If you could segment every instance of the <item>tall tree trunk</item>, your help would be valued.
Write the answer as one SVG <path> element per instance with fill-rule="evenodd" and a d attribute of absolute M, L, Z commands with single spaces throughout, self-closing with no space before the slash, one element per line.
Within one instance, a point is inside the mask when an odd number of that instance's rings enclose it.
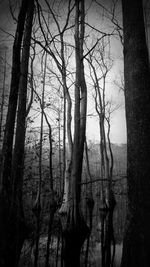
<path fill-rule="evenodd" d="M 26 85 L 27 73 L 26 57 L 29 51 L 30 42 L 27 41 L 28 30 L 26 25 L 26 30 L 24 39 L 24 43 L 21 67 L 22 75 L 21 82 L 20 79 L 20 60 L 21 46 L 26 15 L 27 12 L 28 2 L 23 0 L 19 14 L 13 49 L 12 70 L 12 74 L 8 109 L 6 123 L 3 146 L 3 157 L 1 178 L 0 193 L 0 238 L 0 266 L 17 266 L 22 245 L 24 238 L 25 233 L 25 229 L 22 206 L 21 198 L 22 190 L 23 168 L 24 146 L 24 136 L 25 132 L 24 127 L 24 121 L 19 122 L 19 115 L 18 117 L 16 133 L 16 143 L 14 153 L 13 167 L 12 164 L 12 158 L 13 142 L 15 121 L 17 104 L 19 85 L 20 80 L 20 92 L 19 96 L 20 98 L 18 108 L 18 114 L 24 118 L 26 113 L 26 108 L 24 113 L 23 109 L 25 108 L 24 104 L 22 109 L 22 105 L 25 100 L 24 98 L 27 84 Z M 22 134 L 22 140 L 17 138 Z M 25 47 L 25 38 L 28 44 Z M 29 20 L 29 16 L 27 24 L 28 26 Z M 21 113 L 19 112 L 21 107 Z M 19 129 L 21 131 L 19 135 Z M 17 144 L 19 149 L 21 150 L 17 149 Z M 23 127 L 21 130 L 21 126 Z"/>
<path fill-rule="evenodd" d="M 89 231 L 90 229 L 87 239 L 87 241 L 85 255 L 85 267 L 89 266 L 88 265 L 88 259 L 90 243 L 90 235 L 92 230 L 93 218 L 94 202 L 92 190 L 92 176 L 91 176 L 89 160 L 88 151 L 87 141 L 85 139 L 85 151 L 86 163 L 87 171 L 90 181 L 90 183 L 89 188 L 86 188 L 87 195 L 86 196 L 87 199 L 86 204 L 88 209 L 89 217 Z"/>
<path fill-rule="evenodd" d="M 4 72 L 3 76 L 2 89 L 1 101 L 0 114 L 0 176 L 1 178 L 1 174 L 2 168 L 1 170 L 2 165 L 1 167 L 2 163 L 1 165 L 2 161 L 2 155 L 1 146 L 3 131 L 3 121 L 4 117 L 3 119 L 4 111 L 5 96 L 6 76 L 6 49 L 5 47 L 4 58 Z"/>
<path fill-rule="evenodd" d="M 6 51 L 5 49 L 4 58 L 4 72 L 3 77 L 2 90 L 1 101 L 0 116 L 0 143 L 1 145 L 2 132 L 3 120 L 4 104 L 5 93 L 6 77 Z M 0 162 L 1 164 L 1 160 L 0 158 Z"/>
<path fill-rule="evenodd" d="M 61 73 L 63 86 L 64 96 L 64 132 L 64 138 L 66 134 L 67 133 L 65 133 L 67 129 L 68 146 L 69 150 L 68 157 L 66 160 L 66 152 L 65 155 L 64 154 L 65 158 L 64 157 L 65 162 L 64 175 L 63 180 L 64 178 L 64 184 L 63 201 L 60 209 L 59 212 L 61 214 L 67 213 L 68 208 L 69 188 L 71 172 L 72 156 L 73 145 L 72 140 L 71 126 L 72 118 L 71 112 L 72 110 L 72 101 L 70 95 L 69 90 L 67 86 L 67 82 L 66 77 L 67 79 L 66 66 L 64 50 L 64 46 L 63 33 L 60 34 L 61 46 L 61 54 L 62 66 Z M 64 140 L 64 152 L 66 149 L 66 140 Z M 65 102 L 66 100 L 66 104 Z"/>
<path fill-rule="evenodd" d="M 102 55 L 101 55 L 99 64 L 104 64 L 102 65 L 106 70 L 102 74 L 101 81 L 103 78 L 103 86 L 101 89 L 96 67 L 92 62 L 92 56 L 90 56 L 88 61 L 90 65 L 90 67 L 93 71 L 93 77 L 91 72 L 91 77 L 93 81 L 95 90 L 95 107 L 99 118 L 100 138 L 100 144 L 101 166 L 101 177 L 102 181 L 101 185 L 101 197 L 100 208 L 101 234 L 101 259 L 102 267 L 108 267 L 113 265 L 114 256 L 115 248 L 115 244 L 113 226 L 113 214 L 114 208 L 116 203 L 113 191 L 112 183 L 113 167 L 113 154 L 111 149 L 111 145 L 109 136 L 110 132 L 110 124 L 109 119 L 111 118 L 106 118 L 106 100 L 105 96 L 106 86 L 106 76 L 108 72 L 108 68 L 104 61 L 104 50 Z M 105 122 L 108 121 L 108 126 L 107 139 L 106 137 Z M 113 252 L 111 247 L 112 243 L 114 247 Z M 109 149 L 110 155 L 109 157 L 108 149 Z M 106 179 L 107 182 L 102 182 Z M 107 143 L 108 140 L 108 145 Z"/>
<path fill-rule="evenodd" d="M 47 70 L 47 54 L 46 52 L 44 63 L 43 80 L 42 94 L 42 98 L 40 102 L 41 108 L 41 119 L 40 134 L 40 138 L 39 157 L 39 174 L 38 189 L 36 198 L 35 203 L 33 209 L 34 212 L 36 217 L 36 231 L 35 250 L 35 254 L 34 263 L 34 267 L 37 267 L 38 265 L 39 249 L 39 245 L 41 226 L 41 202 L 42 184 L 42 172 L 43 158 L 42 160 L 43 154 L 43 129 L 44 111 L 44 106 L 45 90 L 46 68 Z M 43 63 L 43 62 L 41 63 L 42 65 Z"/>
<path fill-rule="evenodd" d="M 89 229 L 81 213 L 80 204 L 81 177 L 82 175 L 82 166 L 84 146 L 86 125 L 86 116 L 87 94 L 86 85 L 84 76 L 83 55 L 84 28 L 84 1 L 75 0 L 76 7 L 75 26 L 75 44 L 76 66 L 76 73 L 75 96 L 74 127 L 73 158 L 71 172 L 71 180 L 69 206 L 69 212 L 66 226 L 63 232 L 63 258 L 65 267 L 71 267 L 80 266 L 80 256 L 81 248 L 89 231 Z M 79 20 L 81 23 L 80 25 Z M 81 21 L 80 17 L 81 15 Z"/>
<path fill-rule="evenodd" d="M 3 156 L 2 163 L 2 171 L 0 184 L 0 188 L 7 197 L 9 196 L 12 190 L 11 188 L 10 175 L 11 171 L 12 149 L 13 145 L 14 129 L 16 115 L 17 103 L 19 86 L 20 72 L 20 60 L 21 46 L 26 15 L 28 2 L 29 1 L 23 0 L 22 3 L 19 14 L 18 19 L 17 27 L 15 35 L 15 38 L 13 46 L 12 67 L 12 73 L 10 89 L 9 102 L 7 115 L 3 146 L 2 152 Z"/>
<path fill-rule="evenodd" d="M 53 181 L 53 163 L 52 165 L 53 159 L 52 160 L 53 155 L 52 138 L 52 130 L 51 125 L 48 120 L 47 116 L 44 110 L 43 110 L 43 114 L 45 118 L 45 120 L 49 129 L 49 181 L 50 197 L 49 201 L 50 201 L 49 217 L 48 230 L 48 235 L 46 247 L 46 248 L 45 267 L 49 266 L 49 250 L 51 239 L 52 232 L 52 228 L 54 217 L 57 207 L 57 201 L 56 196 L 54 192 Z M 33 263 L 37 265 L 38 261 L 38 254 L 39 240 L 39 236 L 40 224 L 39 226 L 40 219 L 37 223 L 37 237 L 38 239 L 36 241 L 36 254 L 37 252 L 35 263 Z M 37 92 L 33 88 L 32 90 L 34 91 L 40 103 L 41 109 L 42 111 L 43 108 L 44 98 L 44 93 L 43 96 L 41 101 L 41 99 Z M 40 201 L 38 206 L 37 200 L 38 200 L 39 193 L 38 191 L 37 199 L 35 203 L 34 210 L 36 217 L 37 215 L 40 216 L 36 213 L 40 212 L 40 209 L 38 212 L 38 207 L 40 207 Z M 44 73 L 46 70 L 46 66 L 47 60 L 45 60 L 45 69 Z M 46 72 L 44 75 L 44 81 L 45 79 Z M 43 86 L 45 87 L 45 80 Z M 41 125 L 42 126 L 43 122 Z M 41 161 L 40 164 L 42 163 Z"/>
<path fill-rule="evenodd" d="M 53 166 L 52 161 L 53 163 L 52 155 L 53 155 L 52 138 L 52 131 L 51 126 L 49 122 L 45 113 L 44 111 L 44 113 L 45 119 L 47 123 L 49 130 L 49 169 L 50 187 L 50 201 L 49 218 L 48 233 L 48 237 L 46 247 L 46 252 L 45 267 L 48 267 L 49 265 L 49 252 L 51 239 L 52 233 L 52 229 L 54 218 L 55 213 L 57 208 L 57 201 L 54 193 L 53 178 Z"/>
<path fill-rule="evenodd" d="M 7 253 L 9 253 L 9 263 L 13 266 L 13 259 L 14 261 L 14 266 L 16 266 L 19 260 L 21 250 L 24 240 L 27 235 L 27 230 L 26 226 L 23 212 L 22 195 L 23 177 L 24 159 L 24 146 L 25 142 L 26 120 L 26 113 L 27 91 L 27 87 L 28 67 L 29 61 L 30 45 L 32 26 L 34 6 L 34 0 L 31 0 L 28 6 L 26 21 L 22 51 L 21 66 L 21 72 L 19 88 L 18 111 L 17 115 L 16 132 L 14 149 L 12 163 L 11 180 L 12 178 L 12 194 L 9 223 L 10 223 L 10 231 L 12 231 L 12 235 L 10 235 L 9 240 L 9 246 L 7 249 Z M 11 249 L 11 253 L 8 252 L 10 248 Z"/>
<path fill-rule="evenodd" d="M 149 141 L 150 133 L 150 74 L 145 34 L 142 0 L 122 0 L 123 10 L 124 45 L 124 64 L 125 86 L 126 120 L 127 118 L 127 172 L 128 194 L 128 211 L 126 223 L 126 229 L 124 239 L 123 248 L 122 267 L 142 267 L 140 266 L 146 267 L 150 266 L 150 178 L 149 180 L 150 172 L 150 139 Z"/>

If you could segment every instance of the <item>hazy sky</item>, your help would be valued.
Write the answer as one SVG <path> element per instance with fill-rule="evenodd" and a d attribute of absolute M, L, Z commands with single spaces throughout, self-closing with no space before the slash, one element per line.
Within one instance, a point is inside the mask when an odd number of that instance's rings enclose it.
<path fill-rule="evenodd" d="M 111 43 L 112 47 L 112 55 L 114 59 L 114 62 L 112 70 L 107 81 L 107 85 L 108 89 L 107 89 L 113 101 L 114 102 L 120 104 L 120 108 L 113 113 L 111 119 L 111 142 L 116 143 L 126 143 L 126 127 L 125 118 L 124 103 L 124 99 L 123 92 L 119 92 L 118 88 L 113 84 L 114 80 L 118 80 L 120 75 L 123 71 L 122 48 L 120 42 L 115 40 Z M 11 18 L 8 7 L 8 0 L 0 0 L 0 28 L 1 28 L 10 33 L 13 34 L 16 26 Z M 99 128 L 97 119 L 89 116 L 87 122 L 88 120 L 87 129 L 87 135 L 88 139 L 92 139 L 98 142 L 99 138 Z M 89 12 L 88 18 L 90 23 L 96 26 L 98 22 L 103 28 L 106 27 L 106 24 L 103 24 L 104 20 L 101 17 L 95 5 L 95 7 L 90 8 L 90 14 Z M 2 36 L 0 43 L 2 46 L 6 42 L 10 49 L 12 49 L 12 40 L 10 43 L 8 36 L 0 31 L 0 36 Z M 92 103 L 89 100 L 88 107 L 88 113 L 90 113 Z M 110 0 L 106 1 L 100 1 L 109 6 Z M 90 0 L 85 3 L 90 7 Z M 13 2 L 17 2 L 14 0 L 10 1 Z"/>

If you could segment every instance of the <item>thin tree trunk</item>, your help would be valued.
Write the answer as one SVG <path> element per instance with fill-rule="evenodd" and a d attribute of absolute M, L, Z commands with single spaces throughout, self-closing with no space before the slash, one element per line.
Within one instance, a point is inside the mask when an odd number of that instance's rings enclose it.
<path fill-rule="evenodd" d="M 107 184 L 102 182 L 101 191 L 100 215 L 101 225 L 101 245 L 102 267 L 110 267 L 113 263 L 112 258 L 113 258 L 111 250 L 111 244 L 114 244 L 113 223 L 113 213 L 115 205 L 115 198 L 113 192 L 112 184 L 113 166 L 113 156 L 111 148 L 110 140 L 109 136 L 110 130 L 110 124 L 108 124 L 108 131 L 107 136 L 108 140 L 108 148 L 107 144 L 105 126 L 106 115 L 105 108 L 106 107 L 105 100 L 105 95 L 106 87 L 105 89 L 106 81 L 106 77 L 108 70 L 107 68 L 105 73 L 102 72 L 103 75 L 101 79 L 103 79 L 103 85 L 102 89 L 100 87 L 96 69 L 92 61 L 92 56 L 88 61 L 92 69 L 94 74 L 94 78 L 92 78 L 94 84 L 95 92 L 95 103 L 96 111 L 99 117 L 100 135 L 100 144 L 101 166 L 101 178 L 107 180 Z M 102 62 L 106 68 L 103 57 L 102 55 L 101 58 Z M 108 155 L 108 149 L 109 147 L 110 154 L 110 158 Z"/>
<path fill-rule="evenodd" d="M 45 267 L 49 266 L 49 249 L 51 240 L 52 230 L 53 221 L 55 212 L 56 212 L 57 204 L 55 197 L 53 186 L 53 170 L 52 157 L 53 153 L 52 142 L 52 131 L 51 126 L 49 122 L 46 114 L 43 108 L 43 115 L 45 115 L 44 116 L 49 129 L 49 167 L 49 175 L 50 181 L 49 179 L 50 187 L 50 203 L 49 216 L 48 233 L 48 237 L 46 247 L 46 252 Z M 42 104 L 44 100 L 44 90 L 42 100 L 40 98 L 37 92 L 36 92 L 33 87 L 32 89 L 35 93 L 40 103 L 41 108 L 42 110 Z M 37 232 L 39 237 L 40 228 L 38 223 L 38 230 Z M 46 66 L 47 59 L 45 62 L 45 68 Z M 38 257 L 37 256 L 36 262 L 38 261 Z M 44 75 L 44 79 L 45 81 L 45 77 L 46 73 Z M 37 247 L 40 245 L 36 244 Z M 41 206 L 39 203 L 39 207 Z M 41 125 L 42 126 L 43 122 Z M 40 161 L 42 164 L 41 160 Z M 46 69 L 44 70 L 46 71 Z M 40 213 L 40 210 L 39 211 Z M 39 240 L 38 241 L 39 243 Z"/>
<path fill-rule="evenodd" d="M 114 263 L 115 253 L 116 246 L 115 241 L 114 231 L 113 222 L 113 217 L 114 209 L 116 204 L 115 195 L 114 197 L 112 178 L 113 180 L 113 168 L 114 164 L 113 153 L 110 140 L 110 118 L 108 118 L 107 121 L 108 125 L 108 129 L 107 136 L 108 144 L 110 155 L 110 163 L 109 178 L 109 182 L 108 180 L 109 186 L 108 184 L 109 190 L 109 208 L 107 222 L 107 228 L 108 236 L 107 240 L 108 248 L 108 252 L 109 256 L 107 257 L 106 266 L 110 266 L 113 267 Z M 111 245 L 114 248 L 112 249 L 111 250 Z"/>
<path fill-rule="evenodd" d="M 66 94 L 64 90 L 64 104 L 63 119 L 63 195 L 64 193 L 64 189 L 65 179 L 66 163 Z"/>
<path fill-rule="evenodd" d="M 4 105 L 5 99 L 5 92 L 6 76 L 6 51 L 5 49 L 4 58 L 4 71 L 3 80 L 2 91 L 1 102 L 0 117 L 0 150 L 1 148 L 2 137 L 3 121 Z M 2 151 L 0 151 L 0 176 L 1 178 L 2 165 L 1 167 L 2 163 Z M 0 183 L 1 185 L 1 180 Z"/>
<path fill-rule="evenodd" d="M 4 70 L 3 81 L 2 90 L 1 103 L 0 122 L 0 142 L 1 144 L 2 132 L 3 119 L 4 105 L 5 91 L 6 75 L 6 51 L 5 49 L 4 58 Z M 1 164 L 1 160 L 0 162 Z"/>
<path fill-rule="evenodd" d="M 61 117 L 60 112 L 61 112 L 59 109 L 58 114 L 59 114 L 58 121 L 59 119 L 58 124 L 58 134 L 59 150 L 59 195 L 62 196 L 62 190 L 63 186 L 62 179 L 63 179 L 62 174 L 62 162 L 61 147 Z"/>
<path fill-rule="evenodd" d="M 92 184 L 93 183 L 90 183 L 90 184 L 89 190 L 87 190 L 87 202 L 86 202 L 89 214 L 89 227 L 90 231 L 87 238 L 87 242 L 85 256 L 85 267 L 89 266 L 88 265 L 89 246 L 90 244 L 90 236 L 92 229 L 93 216 L 94 202 L 92 190 Z M 92 180 L 92 176 L 91 176 L 89 160 L 88 153 L 88 148 L 86 139 L 85 141 L 85 153 L 86 157 L 87 171 L 90 181 L 91 182 L 93 181 Z"/>
<path fill-rule="evenodd" d="M 53 174 L 52 157 L 52 150 L 53 152 L 52 143 L 52 131 L 50 123 L 49 123 L 46 115 L 44 112 L 45 118 L 45 119 L 49 128 L 49 143 L 50 147 L 49 156 L 49 167 L 50 185 L 50 204 L 49 217 L 48 234 L 47 246 L 46 250 L 46 254 L 45 267 L 48 267 L 49 265 L 49 250 L 51 239 L 52 232 L 52 228 L 54 217 L 55 211 L 56 213 L 57 205 L 56 200 L 54 195 L 53 180 Z"/>
<path fill-rule="evenodd" d="M 46 70 L 47 64 L 47 54 L 46 52 L 44 64 L 43 83 L 42 93 L 41 108 L 41 118 L 40 137 L 40 141 L 39 160 L 39 179 L 38 190 L 34 208 L 33 208 L 35 212 L 36 218 L 36 235 L 35 250 L 34 267 L 36 267 L 38 266 L 39 248 L 40 232 L 41 228 L 41 202 L 42 184 L 42 165 L 43 147 L 43 128 L 44 110 L 44 105 L 45 87 Z"/>
<path fill-rule="evenodd" d="M 63 84 L 64 98 L 65 109 L 64 110 L 64 115 L 65 119 L 64 124 L 64 137 L 66 133 L 66 129 L 67 131 L 68 144 L 69 150 L 69 154 L 67 159 L 66 156 L 66 152 L 65 155 L 65 160 L 64 179 L 64 185 L 63 200 L 62 205 L 59 211 L 60 215 L 61 213 L 63 214 L 67 213 L 68 207 L 69 189 L 71 172 L 72 156 L 73 145 L 72 140 L 71 125 L 72 117 L 71 113 L 72 107 L 72 103 L 71 99 L 67 85 L 66 76 L 67 78 L 66 70 L 66 66 L 64 52 L 64 47 L 63 34 L 60 35 L 61 43 L 61 54 L 62 66 L 62 70 L 61 72 Z M 64 145 L 66 146 L 66 141 Z M 66 100 L 66 104 L 65 102 Z"/>

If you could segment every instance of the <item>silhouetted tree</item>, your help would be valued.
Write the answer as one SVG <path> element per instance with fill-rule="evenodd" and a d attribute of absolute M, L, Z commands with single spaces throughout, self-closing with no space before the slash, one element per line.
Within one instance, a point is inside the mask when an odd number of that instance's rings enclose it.
<path fill-rule="evenodd" d="M 24 239 L 27 233 L 24 219 L 22 203 L 22 190 L 23 178 L 24 156 L 24 151 L 26 115 L 26 107 L 27 85 L 28 67 L 30 44 L 32 25 L 34 5 L 34 0 L 32 1 L 22 1 L 17 26 L 13 49 L 12 74 L 10 93 L 8 110 L 6 124 L 3 147 L 3 155 L 1 179 L 1 187 L 0 226 L 0 243 L 0 266 L 17 266 L 18 264 L 20 254 Z M 14 149 L 13 151 L 13 145 L 15 122 L 17 105 L 18 103 L 18 108 Z M 21 52 L 22 38 L 23 38 L 22 54 Z"/>
<path fill-rule="evenodd" d="M 128 212 L 126 222 L 126 228 L 123 247 L 122 267 L 142 267 L 140 266 L 146 267 L 150 266 L 150 217 L 150 160 L 149 156 L 150 152 L 150 143 L 149 141 L 150 131 L 150 73 L 147 47 L 146 43 L 142 0 L 135 0 L 131 1 L 127 0 L 122 0 L 123 12 L 124 47 L 124 66 L 125 88 L 126 117 L 127 121 L 127 172 L 128 194 Z"/>

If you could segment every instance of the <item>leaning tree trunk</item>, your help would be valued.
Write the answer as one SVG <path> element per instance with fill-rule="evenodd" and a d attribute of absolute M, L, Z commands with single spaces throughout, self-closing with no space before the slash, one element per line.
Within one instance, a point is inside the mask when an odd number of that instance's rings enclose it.
<path fill-rule="evenodd" d="M 150 74 L 148 58 L 148 53 L 146 43 L 143 13 L 142 0 L 122 0 L 123 10 L 124 43 L 124 64 L 125 86 L 126 117 L 127 121 L 127 172 L 128 194 L 128 210 L 123 248 L 122 267 L 142 267 L 140 266 L 146 267 L 150 266 L 150 178 L 150 130 Z"/>
<path fill-rule="evenodd" d="M 12 157 L 13 143 L 15 122 L 17 105 L 19 85 L 20 75 L 20 57 L 22 40 L 23 34 L 26 15 L 27 11 L 28 1 L 23 0 L 22 3 L 19 14 L 13 49 L 12 66 L 12 73 L 10 91 L 9 102 L 6 123 L 3 146 L 3 152 L 1 177 L 0 186 L 0 266 L 4 267 L 5 266 L 16 266 L 16 260 L 17 260 L 15 248 L 16 241 L 16 236 L 14 236 L 15 230 L 10 222 L 10 217 L 14 223 L 16 220 L 16 209 L 14 209 L 10 216 L 10 210 L 12 203 L 13 183 L 11 174 L 12 162 Z"/>

